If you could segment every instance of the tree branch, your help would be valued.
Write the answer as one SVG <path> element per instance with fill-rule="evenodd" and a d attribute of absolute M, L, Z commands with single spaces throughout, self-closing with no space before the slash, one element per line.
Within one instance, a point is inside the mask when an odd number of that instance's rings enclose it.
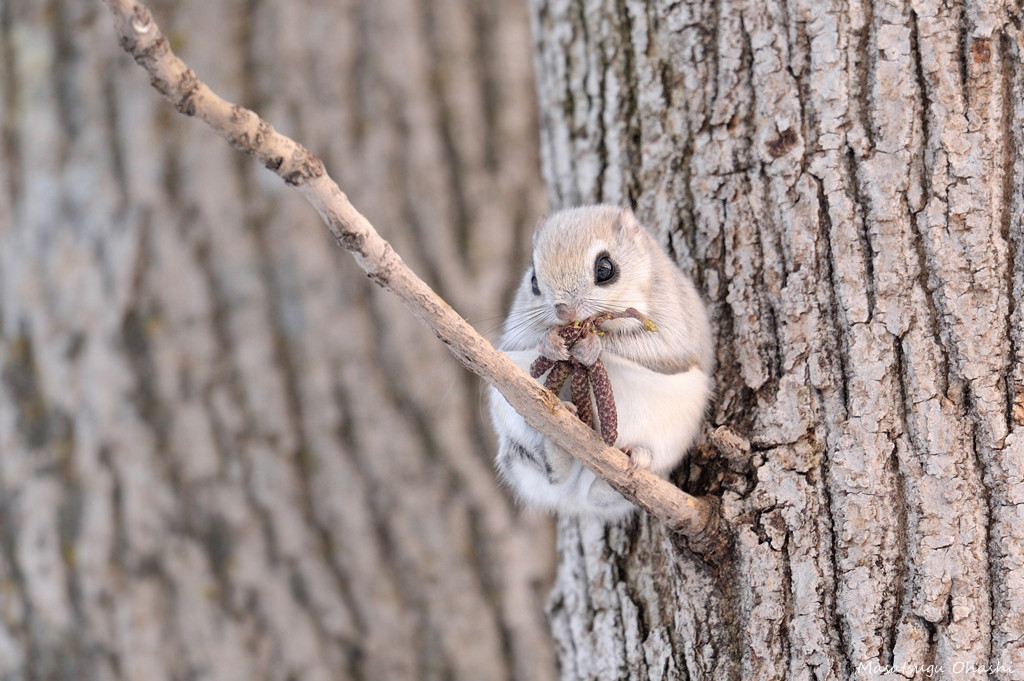
<path fill-rule="evenodd" d="M 315 207 L 340 245 L 352 254 L 374 282 L 399 297 L 418 319 L 431 329 L 463 365 L 497 388 L 530 425 L 560 445 L 642 509 L 662 520 L 668 528 L 689 537 L 691 547 L 709 558 L 722 558 L 728 542 L 719 520 L 718 503 L 714 499 L 692 497 L 650 471 L 630 469 L 628 457 L 619 450 L 605 445 L 599 436 L 563 407 L 562 402 L 497 350 L 405 265 L 401 258 L 352 205 L 334 181 L 327 175 L 323 162 L 298 143 L 280 134 L 253 112 L 223 100 L 207 86 L 174 54 L 147 7 L 133 0 L 103 0 L 113 15 L 123 48 L 151 75 L 152 83 L 181 113 L 200 118 L 237 148 L 253 156 L 293 186 Z"/>

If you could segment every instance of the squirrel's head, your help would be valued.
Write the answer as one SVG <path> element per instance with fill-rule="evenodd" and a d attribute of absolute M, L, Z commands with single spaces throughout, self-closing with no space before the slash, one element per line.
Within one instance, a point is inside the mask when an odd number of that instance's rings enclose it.
<path fill-rule="evenodd" d="M 657 245 L 636 218 L 630 208 L 600 205 L 575 208 L 561 211 L 539 221 L 533 239 L 533 266 L 527 274 L 528 282 L 524 281 L 522 296 L 532 296 L 532 307 L 545 316 L 545 320 L 552 326 L 579 321 L 598 313 L 608 311 L 619 312 L 630 306 L 646 314 L 652 286 L 650 249 Z"/>

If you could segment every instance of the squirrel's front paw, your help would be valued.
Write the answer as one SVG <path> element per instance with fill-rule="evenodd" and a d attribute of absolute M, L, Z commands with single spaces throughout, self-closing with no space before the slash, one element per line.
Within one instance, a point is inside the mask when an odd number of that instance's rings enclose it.
<path fill-rule="evenodd" d="M 589 367 L 595 364 L 600 356 L 602 349 L 601 341 L 595 333 L 587 333 L 574 344 L 571 351 L 572 356 L 583 365 Z"/>
<path fill-rule="evenodd" d="M 538 346 L 538 352 L 543 356 L 555 361 L 563 361 L 569 359 L 569 351 L 565 341 L 559 334 L 559 327 L 551 329 L 543 338 Z"/>
<path fill-rule="evenodd" d="M 642 447 L 627 447 L 622 450 L 630 457 L 629 469 L 650 469 L 653 462 L 653 455 L 650 449 Z"/>

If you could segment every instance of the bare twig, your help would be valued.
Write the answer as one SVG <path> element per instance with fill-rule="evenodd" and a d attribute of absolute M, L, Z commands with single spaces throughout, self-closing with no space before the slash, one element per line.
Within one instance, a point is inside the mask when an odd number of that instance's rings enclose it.
<path fill-rule="evenodd" d="M 529 424 L 560 445 L 641 508 L 661 519 L 669 528 L 703 544 L 722 545 L 715 501 L 691 496 L 648 471 L 630 469 L 627 455 L 605 443 L 562 405 L 561 401 L 500 353 L 406 266 L 399 256 L 354 207 L 325 170 L 323 162 L 298 143 L 277 132 L 252 111 L 225 101 L 212 91 L 173 52 L 145 5 L 133 0 L 103 0 L 114 17 L 122 45 L 149 74 L 153 84 L 181 113 L 200 118 L 237 148 L 253 156 L 292 185 L 315 207 L 340 245 L 351 253 L 374 282 L 399 297 L 418 319 L 429 327 L 462 364 L 497 388 Z"/>

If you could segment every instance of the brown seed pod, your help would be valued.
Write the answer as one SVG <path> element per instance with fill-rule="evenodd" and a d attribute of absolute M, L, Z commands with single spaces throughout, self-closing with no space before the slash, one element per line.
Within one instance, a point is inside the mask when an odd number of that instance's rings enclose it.
<path fill-rule="evenodd" d="M 617 438 L 617 415 L 612 388 L 607 372 L 600 357 L 590 369 L 590 381 L 593 392 L 600 424 L 600 430 L 603 441 L 612 447 Z"/>
<path fill-rule="evenodd" d="M 594 429 L 593 409 L 596 405 L 601 435 L 606 444 L 613 446 L 617 436 L 617 413 L 610 380 L 600 356 L 592 367 L 588 367 L 573 359 L 557 361 L 541 355 L 531 364 L 530 375 L 537 379 L 550 369 L 544 384 L 547 389 L 557 394 L 571 375 L 571 400 L 576 408 L 578 418 L 588 426 Z M 606 321 L 619 318 L 634 318 L 642 322 L 647 331 L 654 332 L 658 330 L 654 321 L 631 306 L 620 312 L 602 312 L 583 320 L 559 328 L 558 333 L 569 351 L 583 337 L 590 333 L 605 334 L 598 328 Z M 594 397 L 593 406 L 591 400 L 591 391 Z"/>
<path fill-rule="evenodd" d="M 538 378 L 542 375 L 555 364 L 556 361 L 544 356 L 540 356 L 530 365 L 530 375 L 534 378 Z"/>
<path fill-rule="evenodd" d="M 568 361 L 555 362 L 544 384 L 547 389 L 553 392 L 557 395 L 561 390 L 572 369 L 572 363 Z"/>
<path fill-rule="evenodd" d="M 578 362 L 572 361 L 572 380 L 571 384 L 572 394 L 572 401 L 577 409 L 577 415 L 583 423 L 592 428 L 594 427 L 591 405 L 590 395 L 589 374 L 588 368 Z"/>
<path fill-rule="evenodd" d="M 560 328 L 558 333 L 565 343 L 569 350 L 578 340 L 591 331 L 591 328 L 585 323 L 571 324 Z"/>

